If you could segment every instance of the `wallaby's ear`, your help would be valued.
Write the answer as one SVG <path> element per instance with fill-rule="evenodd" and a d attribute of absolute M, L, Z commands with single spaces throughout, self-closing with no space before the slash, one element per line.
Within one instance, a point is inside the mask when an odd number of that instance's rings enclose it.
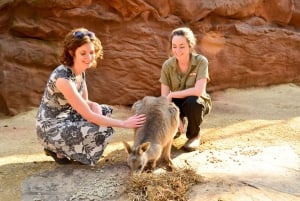
<path fill-rule="evenodd" d="M 137 150 L 138 154 L 141 155 L 142 153 L 147 151 L 150 147 L 150 142 L 146 142 L 140 145 L 139 146 Z"/>
<path fill-rule="evenodd" d="M 132 153 L 132 150 L 130 146 L 126 141 L 122 141 L 126 151 L 127 151 L 128 154 Z"/>

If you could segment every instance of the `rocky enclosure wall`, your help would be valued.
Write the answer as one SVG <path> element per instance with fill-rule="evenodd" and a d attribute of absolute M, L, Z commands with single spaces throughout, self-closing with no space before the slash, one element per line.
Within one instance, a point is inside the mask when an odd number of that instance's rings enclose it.
<path fill-rule="evenodd" d="M 0 113 L 13 114 L 38 106 L 47 80 L 50 73 L 59 63 L 60 44 L 64 36 L 69 30 L 79 27 L 85 27 L 95 32 L 102 42 L 104 47 L 104 59 L 99 61 L 97 69 L 88 69 L 87 74 L 90 99 L 103 103 L 129 105 L 146 95 L 158 96 L 160 92 L 159 76 L 162 63 L 168 56 L 168 37 L 171 30 L 181 26 L 189 26 L 198 37 L 197 50 L 208 58 L 211 81 L 208 86 L 209 92 L 231 88 L 241 88 L 293 82 L 300 82 L 300 1 L 296 0 L 159 0 L 66 0 L 62 1 L 52 0 L 0 0 Z"/>

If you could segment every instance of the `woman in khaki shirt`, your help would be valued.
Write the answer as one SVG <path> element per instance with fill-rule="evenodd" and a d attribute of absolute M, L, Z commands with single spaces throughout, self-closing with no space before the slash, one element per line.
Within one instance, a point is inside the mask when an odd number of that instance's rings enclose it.
<path fill-rule="evenodd" d="M 173 102 L 180 108 L 180 116 L 181 122 L 179 128 L 179 132 L 182 133 L 184 126 L 184 117 L 186 117 L 188 125 L 187 126 L 186 136 L 188 139 L 184 146 L 187 151 L 194 151 L 199 147 L 200 141 L 200 126 L 205 115 L 208 114 L 211 108 L 211 100 L 206 91 L 206 85 L 209 80 L 208 61 L 204 56 L 194 52 L 194 48 L 196 44 L 196 39 L 191 29 L 185 27 L 181 28 L 178 28 L 172 31 L 170 37 L 170 44 L 172 52 L 172 56 L 163 63 L 160 80 L 161 84 L 161 96 L 167 96 L 168 100 Z"/>

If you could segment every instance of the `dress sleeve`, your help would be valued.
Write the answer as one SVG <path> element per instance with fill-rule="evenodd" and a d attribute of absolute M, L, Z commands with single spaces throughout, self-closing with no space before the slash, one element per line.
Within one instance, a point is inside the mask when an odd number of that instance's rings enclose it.
<path fill-rule="evenodd" d="M 59 68 L 57 68 L 55 73 L 56 79 L 59 78 L 63 78 L 69 80 L 73 79 L 72 78 L 72 70 L 68 68 L 64 67 L 66 68 L 61 67 Z"/>

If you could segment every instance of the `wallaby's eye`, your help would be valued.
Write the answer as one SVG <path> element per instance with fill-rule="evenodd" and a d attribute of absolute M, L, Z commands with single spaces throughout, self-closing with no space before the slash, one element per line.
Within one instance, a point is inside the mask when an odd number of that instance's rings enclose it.
<path fill-rule="evenodd" d="M 140 171 L 142 169 L 142 165 L 139 165 L 138 168 Z"/>

